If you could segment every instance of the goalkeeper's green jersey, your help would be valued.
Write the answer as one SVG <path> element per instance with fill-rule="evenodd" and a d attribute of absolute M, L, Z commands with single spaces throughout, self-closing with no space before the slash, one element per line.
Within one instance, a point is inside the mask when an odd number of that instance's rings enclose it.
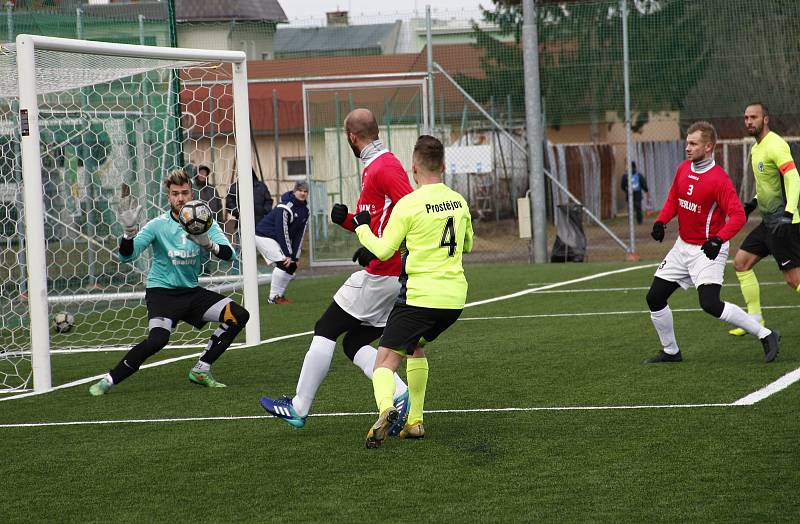
<path fill-rule="evenodd" d="M 414 306 L 438 309 L 460 309 L 464 307 L 468 287 L 462 265 L 462 253 L 471 251 L 473 242 L 473 230 L 468 205 L 462 196 L 442 183 L 423 185 L 398 201 L 380 238 L 375 236 L 369 227 L 359 226 L 356 232 L 361 243 L 381 260 L 387 260 L 399 247 L 402 257 L 400 280 L 402 287 L 398 302 Z"/>
<path fill-rule="evenodd" d="M 770 131 L 761 141 L 753 146 L 751 152 L 753 169 L 756 185 L 756 194 L 759 210 L 767 223 L 771 217 L 782 215 L 785 210 L 794 215 L 793 223 L 800 221 L 797 210 L 798 200 L 800 196 L 800 177 L 794 163 L 789 146 L 785 140 L 777 134 Z"/>
<path fill-rule="evenodd" d="M 167 212 L 149 221 L 133 239 L 134 249 L 130 256 L 119 256 L 122 262 L 131 262 L 137 258 L 150 246 L 152 247 L 152 258 L 146 284 L 146 288 L 190 288 L 198 286 L 198 275 L 202 272 L 203 264 L 209 257 L 209 252 L 187 238 L 187 233 L 168 210 Z M 231 246 L 218 224 L 214 222 L 208 233 L 210 239 L 217 244 Z"/>

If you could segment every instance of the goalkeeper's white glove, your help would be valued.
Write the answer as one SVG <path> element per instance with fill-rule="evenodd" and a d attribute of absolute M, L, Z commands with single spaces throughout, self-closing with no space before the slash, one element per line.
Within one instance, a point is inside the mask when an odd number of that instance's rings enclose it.
<path fill-rule="evenodd" d="M 187 238 L 199 246 L 208 251 L 217 254 L 219 249 L 217 244 L 212 241 L 209 237 L 208 233 L 204 233 L 197 235 L 187 234 Z"/>
<path fill-rule="evenodd" d="M 142 210 L 142 205 L 136 205 L 134 208 L 135 202 L 130 195 L 120 198 L 118 210 L 118 222 L 122 225 L 125 238 L 131 239 L 138 233 L 139 227 L 139 222 Z"/>

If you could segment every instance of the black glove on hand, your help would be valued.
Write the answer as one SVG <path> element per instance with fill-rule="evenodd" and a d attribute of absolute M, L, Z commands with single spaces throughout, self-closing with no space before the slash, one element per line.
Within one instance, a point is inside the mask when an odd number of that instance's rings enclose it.
<path fill-rule="evenodd" d="M 365 247 L 361 247 L 357 249 L 353 255 L 352 260 L 354 262 L 358 262 L 359 266 L 365 267 L 373 260 L 377 258 L 376 256 Z"/>
<path fill-rule="evenodd" d="M 335 203 L 331 210 L 331 218 L 332 222 L 340 225 L 347 219 L 348 209 L 346 205 L 338 203 Z"/>
<path fill-rule="evenodd" d="M 659 221 L 654 223 L 651 235 L 653 239 L 659 242 L 662 242 L 665 236 L 665 226 L 663 222 Z"/>
<path fill-rule="evenodd" d="M 792 222 L 793 218 L 793 214 L 787 211 L 784 211 L 783 216 L 780 217 L 778 221 L 778 225 L 775 231 L 775 237 L 780 238 L 786 238 L 788 237 L 793 226 Z"/>
<path fill-rule="evenodd" d="M 353 216 L 352 221 L 355 229 L 361 225 L 369 225 L 371 218 L 369 211 L 364 210 L 360 212 Z"/>
<path fill-rule="evenodd" d="M 708 259 L 712 260 L 716 259 L 720 251 L 723 241 L 720 237 L 714 236 L 709 239 L 703 244 L 701 248 L 703 252 L 704 252 Z"/>
<path fill-rule="evenodd" d="M 750 217 L 749 216 L 757 207 L 757 200 L 758 199 L 754 198 L 752 200 L 748 202 L 743 205 L 746 217 Z"/>

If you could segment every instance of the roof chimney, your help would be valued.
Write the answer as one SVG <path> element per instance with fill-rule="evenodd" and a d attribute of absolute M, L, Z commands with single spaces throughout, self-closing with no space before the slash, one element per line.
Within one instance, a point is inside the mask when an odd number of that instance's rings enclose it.
<path fill-rule="evenodd" d="M 349 24 L 349 15 L 348 11 L 334 11 L 326 13 L 327 21 L 327 26 L 331 27 L 348 26 Z"/>

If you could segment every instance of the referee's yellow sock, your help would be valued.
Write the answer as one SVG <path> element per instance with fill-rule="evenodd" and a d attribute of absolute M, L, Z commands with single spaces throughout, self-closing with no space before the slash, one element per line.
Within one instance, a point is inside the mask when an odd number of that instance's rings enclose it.
<path fill-rule="evenodd" d="M 393 400 L 395 388 L 394 372 L 388 368 L 381 367 L 374 370 L 372 379 L 374 394 L 379 413 L 383 413 L 387 409 L 393 406 Z"/>
<path fill-rule="evenodd" d="M 428 378 L 429 367 L 427 358 L 409 358 L 407 361 L 407 379 L 409 391 L 410 405 L 407 424 L 411 425 L 423 422 L 423 413 L 426 389 Z"/>
<path fill-rule="evenodd" d="M 758 280 L 753 269 L 736 273 L 745 302 L 747 306 L 747 310 L 750 315 L 760 319 L 762 313 L 760 301 L 760 288 Z"/>

